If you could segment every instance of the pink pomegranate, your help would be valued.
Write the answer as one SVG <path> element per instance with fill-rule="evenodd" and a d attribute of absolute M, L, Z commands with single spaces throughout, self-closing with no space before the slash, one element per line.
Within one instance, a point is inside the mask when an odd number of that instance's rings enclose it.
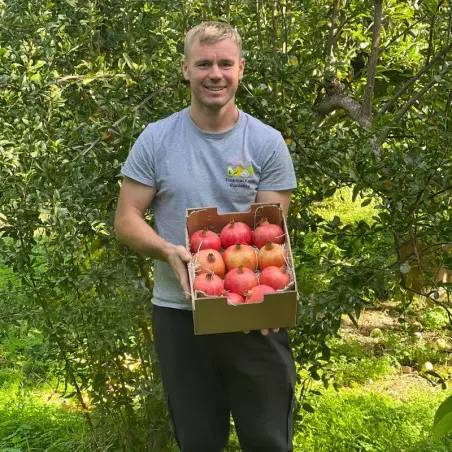
<path fill-rule="evenodd" d="M 235 305 L 244 303 L 244 298 L 240 295 L 236 293 L 231 292 L 226 290 L 224 290 L 222 295 L 226 297 L 227 299 L 228 304 Z"/>
<path fill-rule="evenodd" d="M 224 288 L 223 280 L 218 276 L 213 273 L 206 273 L 196 276 L 193 285 L 194 291 L 201 291 L 207 295 L 218 296 L 222 295 Z"/>
<path fill-rule="evenodd" d="M 280 267 L 272 266 L 265 267 L 261 272 L 259 278 L 260 284 L 264 284 L 272 287 L 276 290 L 282 290 L 288 285 L 290 281 L 290 277 L 288 273 L 285 265 Z"/>
<path fill-rule="evenodd" d="M 267 293 L 272 293 L 276 290 L 271 287 L 266 285 L 260 284 L 245 292 L 244 297 L 245 295 L 245 303 L 253 303 L 262 302 L 264 299 L 264 295 Z"/>
<path fill-rule="evenodd" d="M 243 296 L 245 291 L 249 290 L 258 284 L 258 279 L 255 273 L 250 269 L 241 265 L 239 267 L 229 270 L 226 274 L 224 281 L 224 288 L 229 291 Z"/>
<path fill-rule="evenodd" d="M 252 232 L 250 227 L 246 224 L 242 222 L 237 222 L 233 220 L 223 227 L 220 233 L 220 238 L 223 249 L 227 249 L 229 246 L 234 245 L 238 243 L 243 244 L 251 244 L 252 238 Z"/>
<path fill-rule="evenodd" d="M 263 246 L 268 242 L 283 244 L 285 240 L 283 229 L 279 225 L 271 223 L 266 219 L 268 218 L 263 218 L 259 225 L 255 229 L 252 234 L 252 244 L 259 249 Z"/>
<path fill-rule="evenodd" d="M 203 228 L 205 229 L 195 231 L 190 237 L 189 240 L 191 252 L 194 253 L 204 249 L 214 249 L 220 252 L 221 248 L 221 242 L 220 237 L 216 233 L 212 231 L 207 228 Z"/>

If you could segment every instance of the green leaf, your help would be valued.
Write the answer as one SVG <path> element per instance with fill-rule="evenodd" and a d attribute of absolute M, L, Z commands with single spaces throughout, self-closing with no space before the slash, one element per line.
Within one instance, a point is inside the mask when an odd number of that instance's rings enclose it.
<path fill-rule="evenodd" d="M 436 426 L 444 416 L 452 412 L 452 395 L 451 395 L 441 403 L 435 414 L 434 421 L 434 426 Z"/>
<path fill-rule="evenodd" d="M 366 199 L 361 203 L 361 207 L 364 207 L 368 205 L 372 202 L 372 198 L 368 198 Z"/>
<path fill-rule="evenodd" d="M 438 423 L 434 426 L 433 433 L 433 439 L 438 439 L 442 437 L 448 433 L 452 431 L 452 411 L 449 412 L 449 413 L 442 417 Z"/>
<path fill-rule="evenodd" d="M 83 76 L 82 83 L 83 85 L 87 85 L 92 82 L 95 78 L 94 78 L 93 74 L 87 74 Z"/>
<path fill-rule="evenodd" d="M 315 411 L 313 407 L 309 404 L 304 402 L 302 406 L 304 410 L 310 413 L 314 413 Z"/>

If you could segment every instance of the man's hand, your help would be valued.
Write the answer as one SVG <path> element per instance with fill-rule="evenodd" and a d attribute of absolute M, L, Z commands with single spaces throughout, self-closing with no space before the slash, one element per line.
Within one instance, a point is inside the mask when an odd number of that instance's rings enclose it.
<path fill-rule="evenodd" d="M 186 264 L 190 262 L 192 255 L 185 248 L 184 246 L 181 245 L 177 246 L 171 246 L 167 252 L 166 262 L 171 266 L 178 280 L 181 285 L 187 299 L 190 300 L 191 298 L 191 293 L 190 289 L 188 272 Z"/>
<path fill-rule="evenodd" d="M 261 332 L 262 335 L 267 336 L 269 334 L 270 330 L 268 329 L 262 329 Z M 272 329 L 272 330 L 274 333 L 278 333 L 279 332 L 279 328 L 274 328 L 276 329 Z M 244 331 L 245 334 L 247 334 L 250 332 L 248 331 Z"/>

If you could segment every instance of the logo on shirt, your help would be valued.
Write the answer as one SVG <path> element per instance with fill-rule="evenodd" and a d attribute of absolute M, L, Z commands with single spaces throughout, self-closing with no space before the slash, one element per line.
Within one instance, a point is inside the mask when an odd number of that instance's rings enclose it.
<path fill-rule="evenodd" d="M 227 168 L 227 176 L 229 177 L 242 178 L 246 178 L 251 176 L 254 175 L 254 170 L 253 168 L 249 163 L 246 167 L 245 164 L 240 164 L 236 165 L 229 165 Z"/>
<path fill-rule="evenodd" d="M 226 176 L 226 181 L 230 186 L 232 188 L 250 188 L 251 177 L 254 175 L 254 170 L 250 162 L 245 162 L 241 161 L 228 164 L 226 170 L 227 178 Z"/>

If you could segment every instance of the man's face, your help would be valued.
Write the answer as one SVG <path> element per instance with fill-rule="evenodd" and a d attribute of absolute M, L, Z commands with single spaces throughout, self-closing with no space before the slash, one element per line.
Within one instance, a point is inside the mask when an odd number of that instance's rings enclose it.
<path fill-rule="evenodd" d="M 240 58 L 239 49 L 237 45 L 230 39 L 225 39 L 215 43 L 201 43 L 199 40 L 194 42 L 189 52 L 187 59 L 182 60 L 182 67 L 185 79 L 190 82 L 192 93 L 192 106 L 196 108 L 213 110 L 217 111 L 226 106 L 233 105 L 239 81 L 242 77 L 245 63 L 243 58 Z"/>

